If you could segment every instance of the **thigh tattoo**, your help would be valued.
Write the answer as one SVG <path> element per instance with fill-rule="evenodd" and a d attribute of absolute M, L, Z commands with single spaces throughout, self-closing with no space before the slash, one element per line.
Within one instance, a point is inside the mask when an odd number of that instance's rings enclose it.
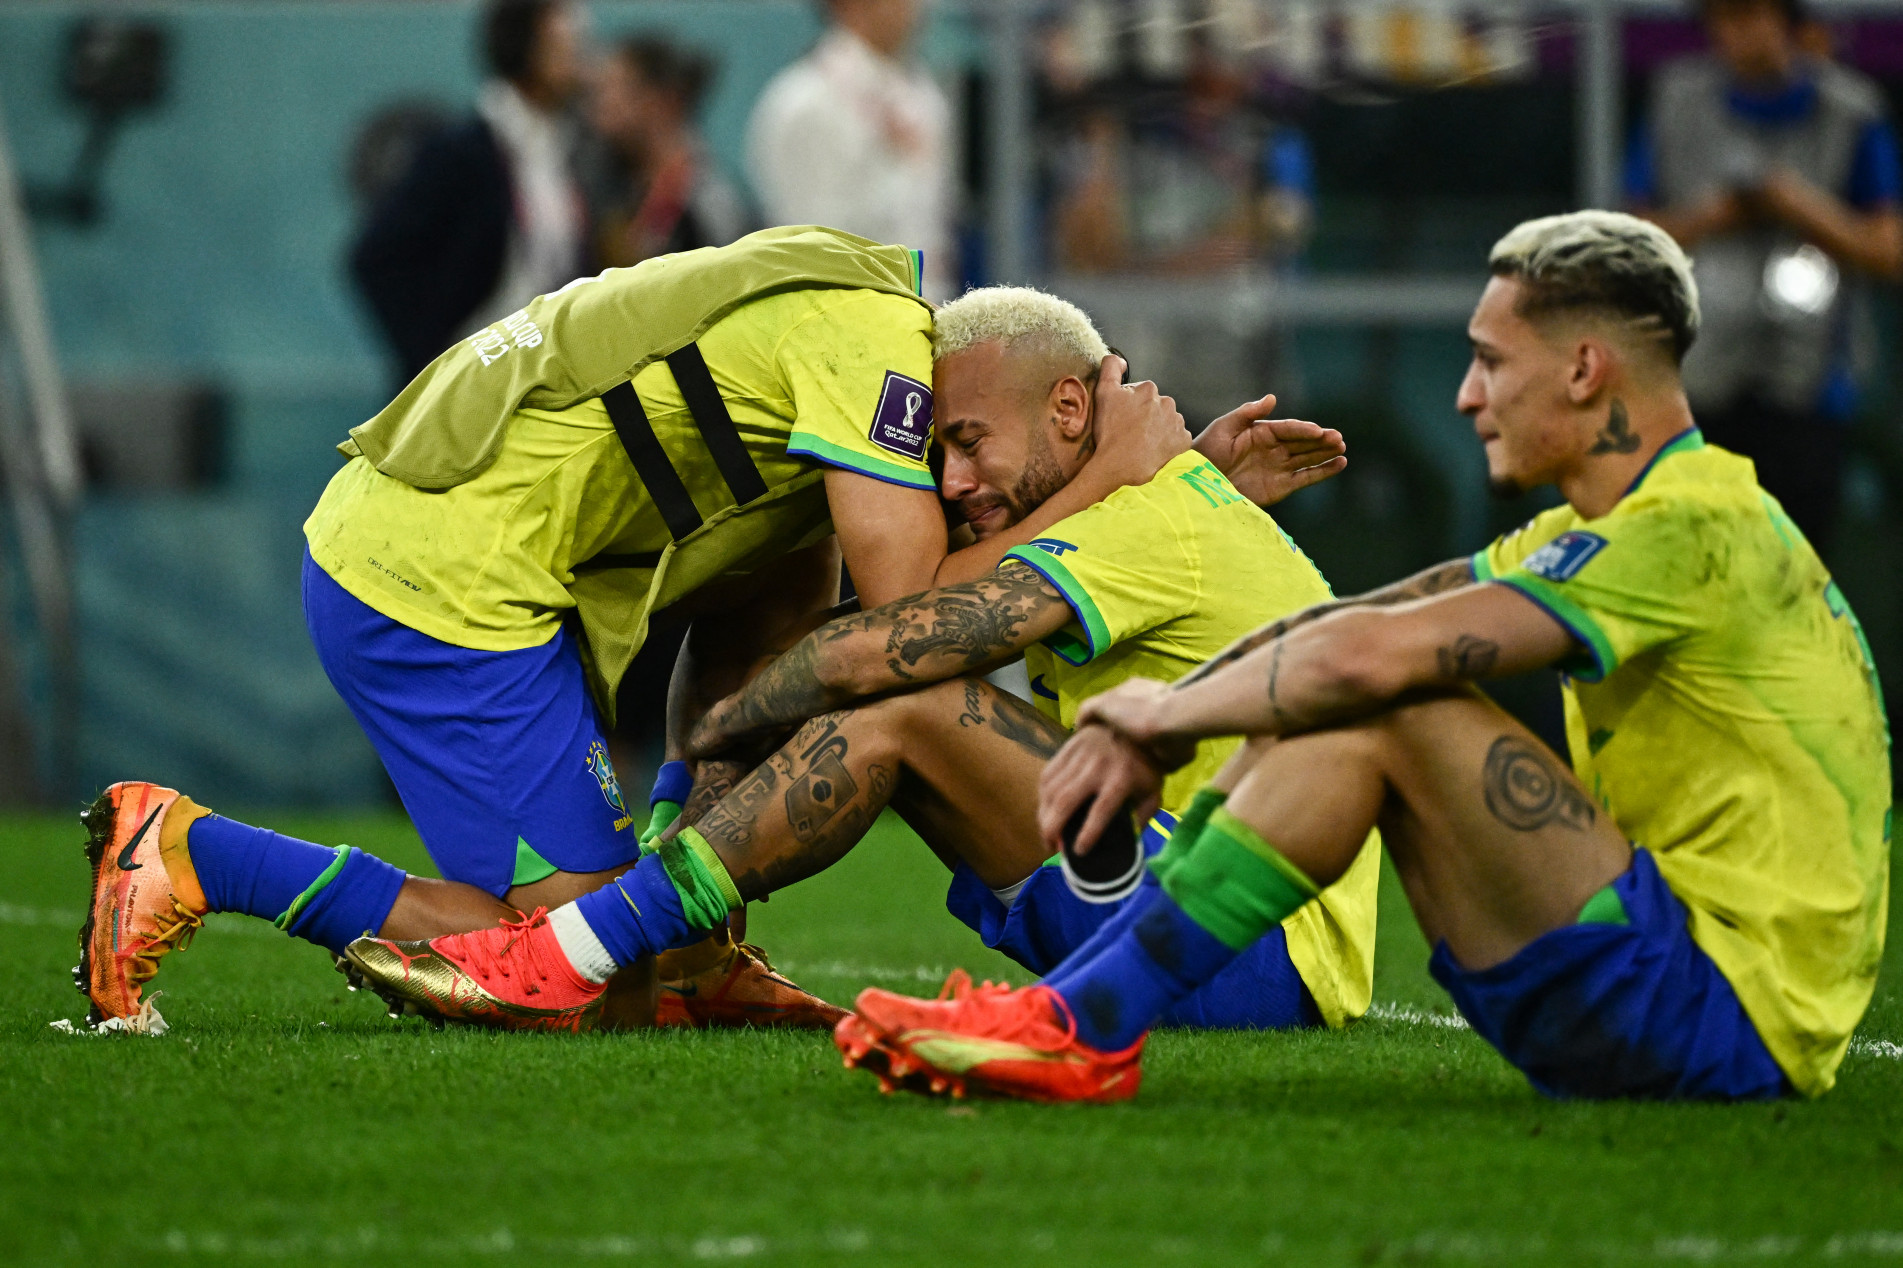
<path fill-rule="evenodd" d="M 1495 739 L 1486 756 L 1483 778 L 1486 805 L 1492 815 L 1503 824 L 1520 831 L 1533 831 L 1555 823 L 1572 831 L 1583 831 L 1595 822 L 1596 812 L 1591 803 L 1537 745 L 1510 734 Z"/>

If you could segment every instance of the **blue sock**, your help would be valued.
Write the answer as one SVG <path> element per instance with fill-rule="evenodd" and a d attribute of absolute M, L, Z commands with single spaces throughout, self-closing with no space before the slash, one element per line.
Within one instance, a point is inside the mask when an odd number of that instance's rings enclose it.
<path fill-rule="evenodd" d="M 289 933 L 338 953 L 358 936 L 376 932 L 385 921 L 407 876 L 401 869 L 352 847 L 325 847 L 249 826 L 215 814 L 193 821 L 187 833 L 188 853 L 211 911 L 244 913 L 276 922 Z"/>
<path fill-rule="evenodd" d="M 1087 959 L 1075 955 L 1048 982 L 1071 1008 L 1081 1040 L 1107 1052 L 1125 1048 L 1150 1029 L 1169 1008 L 1204 984 L 1236 958 L 1237 953 L 1197 924 L 1159 887 L 1127 925 L 1116 917 L 1121 932 Z M 1150 889 L 1146 887 L 1131 904 L 1133 908 Z"/>
<path fill-rule="evenodd" d="M 627 966 L 640 956 L 691 945 L 704 939 L 710 931 L 690 925 L 679 893 L 666 870 L 660 853 L 645 855 L 636 866 L 607 885 L 578 899 L 576 904 L 586 922 L 618 966 Z"/>
<path fill-rule="evenodd" d="M 1064 958 L 1044 979 L 1043 983 L 1062 992 L 1064 983 L 1073 976 L 1085 971 L 1094 958 L 1108 949 L 1131 928 L 1163 891 L 1157 878 L 1147 868 L 1140 886 L 1089 938 L 1068 953 Z"/>

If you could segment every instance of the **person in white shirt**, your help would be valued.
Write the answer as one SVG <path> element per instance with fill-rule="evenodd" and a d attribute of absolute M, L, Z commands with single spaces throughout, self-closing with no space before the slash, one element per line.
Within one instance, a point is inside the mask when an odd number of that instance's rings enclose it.
<path fill-rule="evenodd" d="M 748 134 L 748 172 L 768 224 L 819 224 L 924 251 L 926 296 L 938 301 L 950 298 L 959 275 L 951 229 L 953 144 L 951 105 L 929 72 L 906 54 L 920 17 L 918 0 L 827 0 L 831 27 L 808 54 L 780 72 L 768 85 L 754 108 Z"/>
<path fill-rule="evenodd" d="M 573 126 L 564 111 L 581 84 L 582 64 L 578 13 L 566 2 L 509 5 L 506 0 L 491 11 L 496 14 L 518 6 L 533 12 L 532 33 L 519 74 L 498 73 L 482 86 L 475 111 L 488 124 L 502 155 L 513 186 L 515 221 L 498 286 L 478 310 L 472 328 L 501 319 L 539 295 L 558 289 L 579 274 L 587 228 L 584 202 L 572 172 Z"/>
<path fill-rule="evenodd" d="M 566 0 L 488 0 L 479 27 L 488 76 L 473 113 L 424 138 L 403 174 L 377 197 L 351 250 L 350 267 L 366 303 L 388 341 L 398 390 L 446 347 L 585 272 L 587 245 L 584 204 L 570 169 L 570 126 L 563 112 L 582 82 L 581 14 Z"/>

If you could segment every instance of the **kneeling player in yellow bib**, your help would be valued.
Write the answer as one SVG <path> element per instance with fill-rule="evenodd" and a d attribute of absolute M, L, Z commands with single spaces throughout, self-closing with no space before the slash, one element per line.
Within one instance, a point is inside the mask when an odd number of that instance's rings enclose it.
<path fill-rule="evenodd" d="M 1144 481 L 1189 443 L 1171 404 L 1147 385 L 1098 384 L 1105 445 L 1052 503 L 1005 536 L 952 551 L 926 459 L 932 428 L 930 307 L 916 295 L 917 257 L 829 229 L 766 230 L 729 247 L 670 256 L 574 283 L 449 349 L 341 448 L 349 457 L 306 524 L 304 608 L 322 664 L 376 748 L 445 881 L 417 879 L 349 847 L 325 848 L 225 820 L 150 784 L 115 785 L 88 814 L 95 883 L 78 976 L 98 1018 L 134 1015 L 163 955 L 188 940 L 209 910 L 252 913 L 336 952 L 366 930 L 413 937 L 476 927 L 590 891 L 637 859 L 641 845 L 602 740 L 620 678 L 663 606 L 694 614 L 670 719 L 677 738 L 700 707 L 739 686 L 747 667 L 814 625 L 835 600 L 840 556 L 870 604 L 988 573 L 1007 549 L 1123 485 Z M 826 1022 L 836 1011 L 773 976 L 753 954 L 728 947 L 696 989 L 663 994 L 663 1016 L 687 1021 Z M 692 781 L 675 765 L 656 800 L 679 804 Z M 715 996 L 737 1006 L 722 1016 L 693 1011 Z M 699 772 L 706 796 L 723 786 L 709 763 Z M 758 988 L 749 1007 L 736 974 Z M 1249 456 L 1232 443 L 1218 457 Z"/>
<path fill-rule="evenodd" d="M 896 1051 L 934 1070 L 932 1053 L 987 1052 L 972 1080 L 994 1092 L 1049 1096 L 1055 1068 L 1134 1074 L 1144 1033 L 1160 1013 L 1345 873 L 1376 823 L 1434 955 L 1430 966 L 1475 1030 L 1553 1096 L 1742 1099 L 1825 1093 L 1872 994 L 1885 932 L 1891 810 L 1889 743 L 1878 685 L 1858 625 L 1821 561 L 1742 458 L 1703 442 L 1680 387 L 1679 364 L 1699 325 L 1689 260 L 1662 230 L 1626 215 L 1586 212 L 1523 223 L 1493 248 L 1491 280 L 1468 327 L 1475 353 L 1457 402 L 1475 421 L 1495 481 L 1516 488 L 1555 483 L 1567 501 L 1481 552 L 1399 588 L 1274 625 L 1175 685 L 1133 680 L 1084 704 L 1080 731 L 1045 772 L 1040 825 L 1052 840 L 1081 805 L 1154 800 L 1164 777 L 1215 735 L 1252 738 L 1200 798 L 1208 814 L 1156 861 L 1162 887 L 1129 935 L 1077 957 L 1039 987 L 938 1004 L 885 995 L 860 1011 Z M 1551 664 L 1564 670 L 1571 770 L 1469 683 Z"/>
<path fill-rule="evenodd" d="M 954 871 L 948 905 L 989 943 L 1041 973 L 1117 920 L 1134 899 L 1070 886 L 1036 831 L 1037 781 L 1085 699 L 1135 674 L 1180 676 L 1259 623 L 1330 597 L 1322 576 L 1266 515 L 1193 452 L 1169 462 L 1157 475 L 1057 524 L 980 581 L 937 589 L 822 626 L 709 713 L 690 740 L 690 752 L 721 755 L 765 740 L 779 749 L 653 859 L 520 935 L 490 930 L 414 944 L 366 938 L 347 952 L 382 992 L 461 1021 L 544 1026 L 566 1011 L 590 1011 L 617 967 L 698 939 L 738 905 L 820 872 L 848 852 L 890 804 Z M 1105 348 L 1083 313 L 1035 290 L 997 288 L 972 293 L 939 310 L 934 338 L 945 494 L 981 539 L 990 541 L 1046 503 L 1087 461 L 1094 441 L 1088 375 Z M 1371 994 L 1378 848 L 1371 842 L 1341 881 L 1170 1014 L 1171 1024 L 1261 1028 L 1341 1024 L 1365 1011 Z M 1166 806 L 1181 807 L 1237 745 L 1221 738 L 1205 744 L 1163 793 Z M 1025 656 L 1038 709 L 970 674 Z M 1145 846 L 1158 849 L 1177 818 L 1166 810 L 1157 814 Z M 1142 859 L 1125 827 L 1134 889 Z"/>

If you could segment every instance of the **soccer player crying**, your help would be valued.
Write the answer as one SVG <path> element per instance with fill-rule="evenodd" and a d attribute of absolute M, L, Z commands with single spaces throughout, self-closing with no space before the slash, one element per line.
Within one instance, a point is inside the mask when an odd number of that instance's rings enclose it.
<path fill-rule="evenodd" d="M 1198 452 L 1183 452 L 1145 482 L 1049 523 L 1029 544 L 1011 546 L 986 578 L 923 592 L 821 625 L 708 712 L 686 743 L 701 758 L 778 745 L 699 819 L 612 883 L 552 912 L 545 928 L 520 939 L 496 930 L 412 944 L 365 938 L 348 952 L 383 989 L 405 998 L 474 1000 L 508 974 L 530 981 L 537 963 L 561 963 L 595 989 L 577 988 L 567 1006 L 582 1011 L 619 968 L 692 941 L 734 907 L 817 873 L 850 851 L 887 807 L 899 812 L 952 872 L 946 905 L 988 944 L 1042 974 L 1092 939 L 1111 935 L 1148 897 L 1098 902 L 1076 892 L 1037 829 L 1038 777 L 1090 696 L 1133 675 L 1181 675 L 1260 622 L 1329 597 L 1326 582 L 1268 516 Z M 936 314 L 933 344 L 941 491 L 980 543 L 1005 541 L 1052 511 L 1118 440 L 1114 412 L 1161 401 L 1154 384 L 1121 385 L 1121 368 L 1085 315 L 1064 301 L 1021 287 L 972 291 Z M 1347 876 L 1274 936 L 1262 939 L 1168 1009 L 1167 1024 L 1244 1028 L 1342 1025 L 1369 1005 L 1378 849 L 1371 838 Z M 1247 434 L 1299 471 L 1339 471 L 1340 436 L 1305 422 L 1267 419 L 1274 398 L 1262 398 L 1217 421 L 1206 434 L 1226 445 Z M 1174 815 L 1237 745 L 1221 738 L 1202 746 L 1141 826 L 1144 853 L 1162 850 L 1172 831 L 1196 831 L 1196 807 Z M 1035 706 L 975 676 L 1023 656 Z M 858 1033 L 839 1032 L 849 1058 L 875 1058 Z"/>
<path fill-rule="evenodd" d="M 667 256 L 572 283 L 450 347 L 340 447 L 346 458 L 304 527 L 303 609 L 321 663 L 378 753 L 444 880 L 413 877 L 361 851 L 308 843 L 209 814 L 171 790 L 135 780 L 112 786 L 88 815 L 93 889 L 78 978 L 98 1020 L 142 1014 L 145 986 L 213 910 L 256 915 L 335 953 L 363 932 L 413 939 L 480 928 L 537 926 L 541 914 L 627 871 L 644 846 L 605 749 L 618 683 L 663 608 L 691 619 L 668 749 L 676 760 L 701 707 L 809 628 L 836 602 L 841 560 L 870 605 L 988 574 L 1008 549 L 1126 485 L 1145 482 L 1189 445 L 1177 417 L 1154 400 L 1107 413 L 1100 424 L 1122 429 L 1115 451 L 1088 459 L 1031 519 L 977 543 L 950 542 L 927 457 L 933 431 L 931 308 L 918 294 L 918 254 L 810 225 L 767 230 L 725 247 Z M 695 958 L 662 964 L 662 1021 L 823 1025 L 840 1012 L 770 972 L 760 954 L 716 931 Z M 732 763 L 670 761 L 651 798 L 657 828 L 675 811 L 695 815 L 739 768 Z M 694 855 L 668 852 L 677 875 L 699 883 Z M 595 1025 L 595 1019 L 554 1009 L 562 1027 Z M 512 1020 L 550 1021 L 550 1010 L 528 1010 Z M 722 896 L 712 882 L 694 891 L 711 904 Z"/>

